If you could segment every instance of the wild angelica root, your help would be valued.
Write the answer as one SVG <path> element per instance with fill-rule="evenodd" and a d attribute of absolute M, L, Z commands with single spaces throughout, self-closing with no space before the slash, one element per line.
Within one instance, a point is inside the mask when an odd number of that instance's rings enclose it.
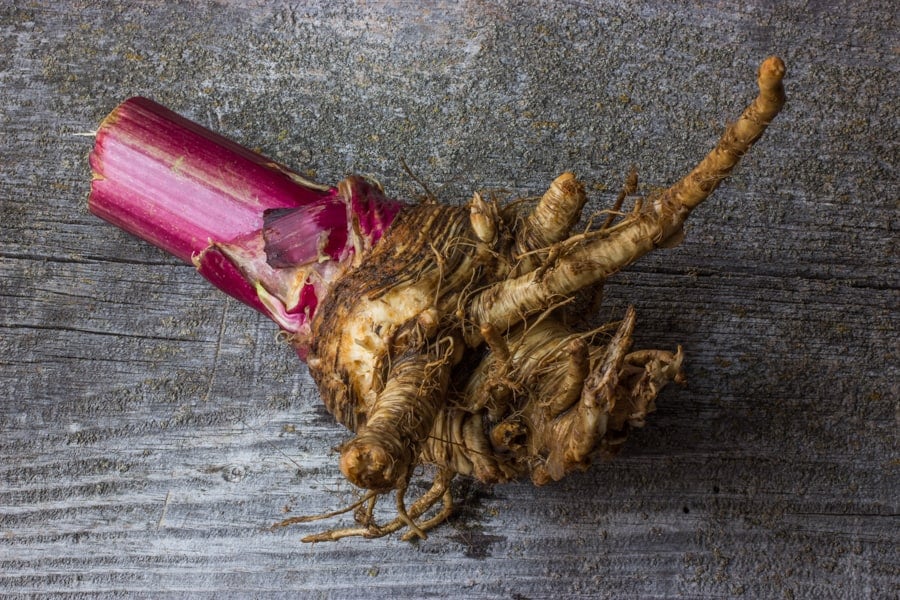
<path fill-rule="evenodd" d="M 633 173 L 601 225 L 573 232 L 586 200 L 583 184 L 570 172 L 557 177 L 540 199 L 506 204 L 475 194 L 466 206 L 444 206 L 432 201 L 406 205 L 389 199 L 377 182 L 353 176 L 333 187 L 315 184 L 143 98 L 126 101 L 102 123 L 91 159 L 95 177 L 89 206 L 93 212 L 194 264 L 209 281 L 275 320 L 308 365 L 329 411 L 355 435 L 341 447 L 340 469 L 352 483 L 367 491 L 360 501 L 343 510 L 312 517 L 292 517 L 277 527 L 356 511 L 357 526 L 310 535 L 305 541 L 328 541 L 350 536 L 377 537 L 405 529 L 404 538 L 421 537 L 452 514 L 451 482 L 458 474 L 495 484 L 529 476 L 539 486 L 588 467 L 596 456 L 613 456 L 620 450 L 630 428 L 642 426 L 660 391 L 669 383 L 682 381 L 682 350 L 632 349 L 636 312 L 630 306 L 621 320 L 587 331 L 577 330 L 587 297 L 599 298 L 605 279 L 652 250 L 680 243 L 687 215 L 713 192 L 784 106 L 784 63 L 772 56 L 759 66 L 759 95 L 725 131 L 716 147 L 686 176 L 663 192 L 636 199 L 628 211 L 621 208 L 638 187 Z M 405 495 L 415 468 L 431 464 L 435 473 L 431 488 L 408 506 Z M 379 525 L 373 516 L 377 499 L 394 494 L 397 517 Z"/>

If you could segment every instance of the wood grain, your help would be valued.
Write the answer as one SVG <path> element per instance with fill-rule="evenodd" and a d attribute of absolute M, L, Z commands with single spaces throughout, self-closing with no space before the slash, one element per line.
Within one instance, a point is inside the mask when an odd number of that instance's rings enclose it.
<path fill-rule="evenodd" d="M 6 2 L 0 9 L 0 554 L 0 597 L 165 597 L 765 598 L 890 598 L 900 589 L 898 294 L 898 124 L 896 11 L 891 2 L 718 3 L 664 2 L 367 3 L 243 2 Z M 602 316 L 615 319 L 629 302 L 637 307 L 639 344 L 686 349 L 689 386 L 667 391 L 647 427 L 633 435 L 621 458 L 549 487 L 455 485 L 459 508 L 451 522 L 420 543 L 354 540 L 308 546 L 298 540 L 320 525 L 269 531 L 285 515 L 320 513 L 351 502 L 356 494 L 339 474 L 334 447 L 346 438 L 322 407 L 308 373 L 264 318 L 219 294 L 187 267 L 87 214 L 91 131 L 114 105 L 132 94 L 148 95 L 234 139 L 330 183 L 350 172 L 372 173 L 401 198 L 419 193 L 400 158 L 448 202 L 463 202 L 476 189 L 536 194 L 560 171 L 571 168 L 590 183 L 592 210 L 608 206 L 633 163 L 645 191 L 664 185 L 688 169 L 753 94 L 754 66 L 771 52 L 788 62 L 788 108 L 713 201 L 696 212 L 682 247 L 648 258 L 610 283 Z"/>

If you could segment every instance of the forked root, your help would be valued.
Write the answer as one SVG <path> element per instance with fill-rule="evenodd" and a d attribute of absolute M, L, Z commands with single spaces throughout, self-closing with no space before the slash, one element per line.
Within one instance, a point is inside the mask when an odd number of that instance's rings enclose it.
<path fill-rule="evenodd" d="M 394 533 L 404 528 L 410 529 L 400 538 L 407 542 L 415 538 L 426 539 L 428 531 L 444 522 L 452 514 L 453 504 L 450 486 L 454 473 L 446 468 L 437 473 L 431 487 L 409 507 L 405 506 L 406 485 L 395 491 L 398 516 L 384 525 L 378 525 L 374 518 L 374 511 L 378 498 L 391 492 L 381 493 L 369 492 L 356 502 L 340 510 L 320 515 L 293 517 L 274 524 L 273 529 L 300 523 L 306 523 L 330 518 L 364 508 L 363 512 L 356 516 L 362 526 L 328 530 L 302 538 L 302 542 L 316 542 L 335 541 L 348 537 L 376 538 Z M 442 503 L 439 511 L 423 521 L 416 521 L 438 503 Z"/>
<path fill-rule="evenodd" d="M 641 212 L 627 216 L 619 224 L 562 242 L 563 246 L 555 260 L 538 270 L 496 283 L 473 298 L 468 312 L 470 320 L 481 326 L 489 324 L 504 332 L 529 315 L 545 310 L 564 297 L 568 297 L 586 287 L 600 283 L 607 277 L 678 235 L 690 211 L 708 197 L 761 135 L 784 105 L 785 97 L 781 81 L 785 72 L 784 63 L 778 57 L 771 57 L 760 65 L 758 76 L 759 94 L 736 121 L 727 127 L 718 144 L 688 175 L 661 194 L 644 203 Z M 467 342 L 473 346 L 481 341 L 477 329 L 467 335 Z"/>
<path fill-rule="evenodd" d="M 357 526 L 312 534 L 303 541 L 333 541 L 349 536 L 378 537 L 404 530 L 403 539 L 421 538 L 452 514 L 450 482 L 455 475 L 471 476 L 487 484 L 528 477 L 539 486 L 586 468 L 596 457 L 616 455 L 631 428 L 642 426 L 665 385 L 683 382 L 681 350 L 631 350 L 636 311 L 630 306 L 621 321 L 586 331 L 576 329 L 592 290 L 598 293 L 607 277 L 654 249 L 678 244 L 686 218 L 725 178 L 784 105 L 784 64 L 774 56 L 761 64 L 758 76 L 759 94 L 690 173 L 663 192 L 635 199 L 634 209 L 622 210 L 623 201 L 637 190 L 636 174 L 633 170 L 604 220 L 572 234 L 585 202 L 583 185 L 570 172 L 559 176 L 537 203 L 515 202 L 503 208 L 476 193 L 467 207 L 412 206 L 399 216 L 381 243 L 326 298 L 314 319 L 309 368 L 326 398 L 326 406 L 357 435 L 342 448 L 340 468 L 352 483 L 369 491 L 357 502 L 343 510 L 313 517 L 295 517 L 278 523 L 278 527 L 356 511 Z M 439 469 L 430 489 L 408 507 L 405 498 L 413 470 L 422 463 Z M 396 518 L 379 525 L 374 514 L 378 498 L 394 494 Z"/>
<path fill-rule="evenodd" d="M 531 476 L 539 485 L 586 467 L 597 454 L 615 454 L 630 428 L 641 426 L 664 385 L 681 380 L 681 351 L 630 350 L 636 312 L 630 307 L 622 321 L 584 332 L 585 305 L 598 298 L 606 278 L 652 250 L 680 242 L 684 220 L 726 177 L 784 105 L 784 63 L 774 56 L 762 63 L 758 74 L 759 94 L 692 172 L 663 192 L 635 200 L 633 209 L 624 212 L 621 205 L 637 188 L 636 174 L 629 176 L 613 208 L 579 232 L 572 231 L 585 205 L 584 185 L 569 171 L 556 178 L 541 198 L 522 199 L 503 206 L 476 193 L 467 206 L 438 204 L 433 197 L 414 205 L 389 201 L 379 183 L 352 175 L 335 187 L 313 184 L 174 115 L 145 99 L 130 100 L 103 123 L 91 161 L 95 174 L 90 210 L 195 264 L 203 277 L 274 320 L 306 362 L 327 410 L 356 436 L 341 447 L 340 468 L 349 481 L 365 490 L 361 499 L 344 509 L 317 516 L 285 518 L 276 528 L 355 512 L 357 526 L 308 536 L 304 541 L 331 541 L 350 536 L 377 537 L 405 529 L 404 539 L 422 538 L 452 512 L 450 482 L 455 475 L 470 476 L 488 484 Z M 438 469 L 430 489 L 408 507 L 405 498 L 414 471 L 422 463 Z M 378 498 L 394 494 L 396 518 L 379 525 L 374 514 Z M 132 169 L 122 167 L 133 157 L 143 157 Z M 150 179 L 167 172 L 159 186 Z"/>
<path fill-rule="evenodd" d="M 542 430 L 545 437 L 542 444 L 550 450 L 545 464 L 536 468 L 531 475 L 533 480 L 538 486 L 551 480 L 559 480 L 573 469 L 586 467 L 595 448 L 607 430 L 607 421 L 614 404 L 621 369 L 630 345 L 636 317 L 633 306 L 629 308 L 624 319 L 607 347 L 606 355 L 583 380 L 581 387 L 580 401 L 565 414 L 546 423 Z"/>

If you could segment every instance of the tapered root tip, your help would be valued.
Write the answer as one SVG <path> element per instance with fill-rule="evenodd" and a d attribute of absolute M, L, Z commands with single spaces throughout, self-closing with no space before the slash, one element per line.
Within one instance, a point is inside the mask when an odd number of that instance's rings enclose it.
<path fill-rule="evenodd" d="M 786 68 L 785 64 L 781 58 L 776 56 L 771 56 L 762 62 L 759 69 L 758 82 L 760 89 L 764 91 L 779 87 L 786 72 Z"/>

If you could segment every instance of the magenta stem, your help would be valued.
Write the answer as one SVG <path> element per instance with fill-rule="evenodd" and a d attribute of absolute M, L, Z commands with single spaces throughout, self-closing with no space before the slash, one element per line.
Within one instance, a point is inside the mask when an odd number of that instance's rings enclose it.
<path fill-rule="evenodd" d="M 301 179 L 286 168 L 184 118 L 149 99 L 134 97 L 120 104 L 101 124 L 90 160 L 94 175 L 88 207 L 93 213 L 173 254 L 186 262 L 209 246 L 209 240 L 227 242 L 261 228 L 264 210 L 295 207 L 317 202 L 336 193 L 335 188 L 302 184 Z"/>
<path fill-rule="evenodd" d="M 309 342 L 311 318 L 336 278 L 352 263 L 355 251 L 376 245 L 402 205 L 385 197 L 380 186 L 361 177 L 349 177 L 336 187 L 312 183 L 281 165 L 247 149 L 145 98 L 135 97 L 123 102 L 102 122 L 89 160 L 94 174 L 88 206 L 92 213 L 196 266 L 199 272 L 217 287 L 267 315 L 288 332 L 302 357 Z"/>

